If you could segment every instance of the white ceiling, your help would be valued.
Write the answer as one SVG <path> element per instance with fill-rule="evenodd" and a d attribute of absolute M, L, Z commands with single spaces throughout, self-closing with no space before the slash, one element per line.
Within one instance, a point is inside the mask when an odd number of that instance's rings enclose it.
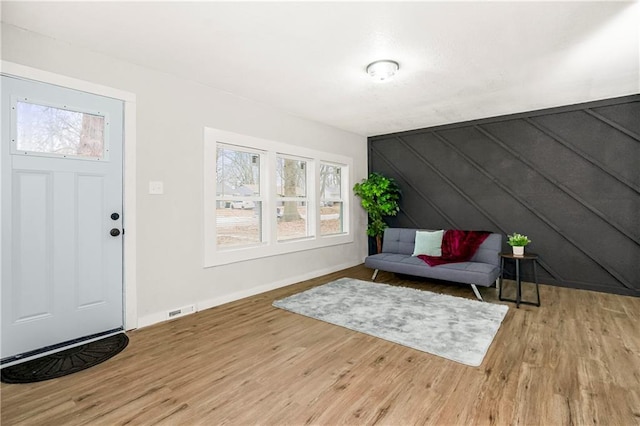
<path fill-rule="evenodd" d="M 196 81 L 319 122 L 368 136 L 640 92 L 639 37 L 640 8 L 636 2 L 287 2 L 2 2 L 2 21 L 114 57 Z M 364 71 L 368 62 L 388 57 L 400 63 L 400 73 L 389 83 L 371 82 Z"/>

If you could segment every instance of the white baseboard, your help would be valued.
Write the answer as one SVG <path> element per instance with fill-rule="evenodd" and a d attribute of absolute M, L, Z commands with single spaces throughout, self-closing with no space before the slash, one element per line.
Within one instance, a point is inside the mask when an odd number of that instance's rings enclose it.
<path fill-rule="evenodd" d="M 195 303 L 197 312 L 227 303 L 231 302 L 293 284 L 359 265 L 362 262 L 350 262 L 318 270 L 305 274 L 289 278 L 229 294 L 212 299 L 200 301 Z M 144 316 L 138 319 L 138 328 L 142 328 L 168 320 L 167 319 L 167 313 L 164 311 Z"/>
<path fill-rule="evenodd" d="M 167 320 L 166 312 L 160 312 L 151 314 L 138 318 L 138 329 L 162 322 Z"/>

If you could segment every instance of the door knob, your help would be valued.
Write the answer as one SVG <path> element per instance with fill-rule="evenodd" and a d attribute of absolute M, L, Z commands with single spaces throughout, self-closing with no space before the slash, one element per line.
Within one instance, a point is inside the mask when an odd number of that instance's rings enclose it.
<path fill-rule="evenodd" d="M 114 237 L 115 237 L 119 235 L 120 235 L 120 230 L 116 228 L 114 228 L 110 230 L 110 235 Z"/>
<path fill-rule="evenodd" d="M 115 221 L 116 220 L 118 220 L 120 216 L 119 214 L 114 212 L 110 216 L 111 219 Z"/>

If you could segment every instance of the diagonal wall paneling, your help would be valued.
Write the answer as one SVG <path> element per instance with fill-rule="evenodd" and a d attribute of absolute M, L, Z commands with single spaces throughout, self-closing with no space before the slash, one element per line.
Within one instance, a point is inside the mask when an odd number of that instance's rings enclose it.
<path fill-rule="evenodd" d="M 499 232 L 505 235 L 514 232 L 526 233 L 533 241 L 526 250 L 540 254 L 539 282 L 620 294 L 640 296 L 640 94 L 619 98 L 378 136 L 369 138 L 369 169 L 395 178 L 403 191 L 400 214 L 389 222 L 393 226 L 438 229 L 472 229 Z M 525 271 L 525 280 L 532 280 L 531 274 Z M 510 250 L 505 238 L 504 251 Z"/>

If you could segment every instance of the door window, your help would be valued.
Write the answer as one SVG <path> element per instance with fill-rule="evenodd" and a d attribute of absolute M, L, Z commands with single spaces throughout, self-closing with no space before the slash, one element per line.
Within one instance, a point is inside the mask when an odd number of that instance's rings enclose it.
<path fill-rule="evenodd" d="M 16 154 L 32 154 L 100 160 L 105 158 L 105 133 L 107 121 L 104 115 L 73 111 L 65 107 L 61 108 L 22 101 L 15 101 L 13 108 L 16 119 L 16 128 L 13 140 Z"/>

